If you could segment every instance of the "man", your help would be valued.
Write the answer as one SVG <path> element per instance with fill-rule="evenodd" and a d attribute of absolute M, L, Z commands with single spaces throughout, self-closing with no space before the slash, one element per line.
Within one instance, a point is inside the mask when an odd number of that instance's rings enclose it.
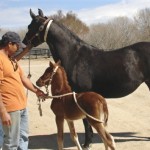
<path fill-rule="evenodd" d="M 38 96 L 42 96 L 43 97 L 45 96 L 44 92 L 43 92 L 33 85 L 30 80 L 26 77 L 17 61 L 12 58 L 12 57 L 16 51 L 20 48 L 25 48 L 25 45 L 22 43 L 20 38 L 18 34 L 14 32 L 8 32 L 3 35 L 1 40 L 0 43 L 0 118 L 1 118 L 4 135 L 3 147 L 1 148 L 4 150 L 27 150 L 28 148 L 28 115 L 26 107 L 27 103 L 27 100 L 24 87 L 33 92 Z"/>

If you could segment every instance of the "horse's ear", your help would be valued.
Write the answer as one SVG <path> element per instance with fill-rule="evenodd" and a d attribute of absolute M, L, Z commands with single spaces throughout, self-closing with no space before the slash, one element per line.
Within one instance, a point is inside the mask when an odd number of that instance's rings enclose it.
<path fill-rule="evenodd" d="M 32 11 L 30 8 L 30 15 L 33 20 L 36 16 Z"/>
<path fill-rule="evenodd" d="M 44 17 L 43 11 L 40 9 L 38 9 L 38 12 L 41 17 Z"/>

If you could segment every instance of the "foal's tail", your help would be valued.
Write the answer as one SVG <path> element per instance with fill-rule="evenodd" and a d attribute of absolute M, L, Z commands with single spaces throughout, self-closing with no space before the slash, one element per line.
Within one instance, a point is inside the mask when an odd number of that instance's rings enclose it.
<path fill-rule="evenodd" d="M 104 99 L 103 103 L 103 107 L 104 119 L 104 125 L 107 126 L 108 119 L 109 113 L 107 103 L 105 99 Z"/>

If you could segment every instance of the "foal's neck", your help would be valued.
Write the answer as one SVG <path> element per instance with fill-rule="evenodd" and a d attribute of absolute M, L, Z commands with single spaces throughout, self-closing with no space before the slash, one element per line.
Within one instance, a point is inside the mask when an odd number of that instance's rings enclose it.
<path fill-rule="evenodd" d="M 61 73 L 56 76 L 55 75 L 52 81 L 51 86 L 52 95 L 59 95 L 68 93 L 72 92 L 71 87 L 68 82 L 66 74 L 64 70 L 65 69 L 61 70 Z"/>

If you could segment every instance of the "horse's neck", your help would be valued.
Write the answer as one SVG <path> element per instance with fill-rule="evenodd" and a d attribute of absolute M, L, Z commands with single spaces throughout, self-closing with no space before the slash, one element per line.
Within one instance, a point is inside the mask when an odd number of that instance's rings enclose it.
<path fill-rule="evenodd" d="M 70 61 L 71 60 L 75 57 L 73 56 L 77 56 L 77 49 L 76 51 L 79 41 L 79 39 L 71 33 L 71 30 L 69 33 L 69 30 L 62 28 L 55 23 L 53 23 L 48 33 L 47 42 L 47 43 L 49 46 L 52 53 L 52 55 L 55 61 L 61 60 L 62 63 L 64 67 L 69 65 Z"/>

